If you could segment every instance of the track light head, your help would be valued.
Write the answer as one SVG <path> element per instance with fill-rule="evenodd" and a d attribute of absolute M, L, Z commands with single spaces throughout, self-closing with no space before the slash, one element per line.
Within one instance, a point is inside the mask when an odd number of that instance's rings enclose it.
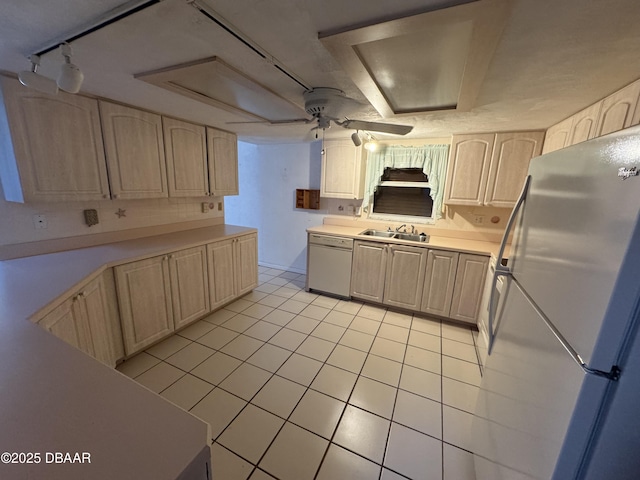
<path fill-rule="evenodd" d="M 362 142 L 357 131 L 351 135 L 351 138 L 355 146 L 358 147 L 362 144 Z"/>
<path fill-rule="evenodd" d="M 84 76 L 81 70 L 75 64 L 71 63 L 71 54 L 72 56 L 71 46 L 67 43 L 62 43 L 60 47 L 61 52 L 65 59 L 65 61 L 61 67 L 60 73 L 57 80 L 58 87 L 63 90 L 70 93 L 78 93 L 83 82 Z"/>
<path fill-rule="evenodd" d="M 58 91 L 58 87 L 55 81 L 37 73 L 38 66 L 40 65 L 40 57 L 37 55 L 32 55 L 28 58 L 31 62 L 31 71 L 21 71 L 18 76 L 20 82 L 25 86 L 46 94 L 55 95 Z"/>

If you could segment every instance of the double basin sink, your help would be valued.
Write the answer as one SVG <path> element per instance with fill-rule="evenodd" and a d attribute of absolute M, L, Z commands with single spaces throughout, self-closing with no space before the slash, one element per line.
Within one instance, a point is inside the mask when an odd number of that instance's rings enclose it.
<path fill-rule="evenodd" d="M 364 235 L 382 238 L 386 238 L 416 242 L 427 243 L 429 240 L 429 236 L 424 234 L 415 234 L 398 232 L 378 230 L 369 229 L 361 233 L 361 235 Z"/>

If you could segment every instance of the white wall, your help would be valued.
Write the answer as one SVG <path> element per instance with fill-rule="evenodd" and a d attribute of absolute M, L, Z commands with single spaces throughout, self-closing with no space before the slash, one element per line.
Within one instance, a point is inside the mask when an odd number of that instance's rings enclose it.
<path fill-rule="evenodd" d="M 239 141 L 239 174 L 240 196 L 225 197 L 225 223 L 257 228 L 259 240 L 259 260 L 260 264 L 301 272 L 306 272 L 306 228 L 322 224 L 323 217 L 328 213 L 326 201 L 321 202 L 321 210 L 304 210 L 295 208 L 295 190 L 300 188 L 309 189 L 319 189 L 321 166 L 320 143 L 303 144 L 254 145 Z"/>
<path fill-rule="evenodd" d="M 224 211 L 217 211 L 217 203 L 225 201 L 223 197 L 145 199 L 141 200 L 114 200 L 86 202 L 40 202 L 23 204 L 5 201 L 0 187 L 0 246 L 55 239 L 122 231 L 137 228 L 173 224 L 197 220 L 203 220 L 223 217 Z M 99 218 L 99 224 L 89 227 L 85 224 L 83 210 L 96 208 Z M 33 215 L 44 215 L 47 222 L 47 229 L 35 229 Z M 203 201 L 216 203 L 216 208 L 204 214 L 201 205 Z M 126 215 L 120 217 L 115 213 L 120 209 L 124 210 Z"/>

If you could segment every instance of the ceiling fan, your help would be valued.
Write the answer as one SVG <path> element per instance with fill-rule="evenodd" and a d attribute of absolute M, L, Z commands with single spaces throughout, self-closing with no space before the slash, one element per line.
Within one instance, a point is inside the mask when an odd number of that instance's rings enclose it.
<path fill-rule="evenodd" d="M 349 129 L 398 135 L 405 135 L 412 131 L 413 126 L 383 123 L 348 119 L 349 114 L 362 108 L 363 104 L 349 97 L 340 89 L 325 87 L 317 87 L 303 92 L 304 110 L 313 118 L 303 119 L 281 120 L 268 121 L 270 125 L 307 124 L 317 122 L 317 126 L 311 131 L 325 130 L 330 127 L 332 123 L 344 128 Z M 352 138 L 356 144 L 357 133 L 353 133 Z M 256 123 L 254 122 L 229 122 L 233 123 Z"/>
<path fill-rule="evenodd" d="M 303 96 L 305 103 L 305 111 L 313 117 L 307 123 L 317 121 L 317 128 L 322 129 L 330 128 L 331 122 L 344 128 L 351 129 L 392 134 L 397 135 L 406 135 L 414 128 L 411 126 L 348 119 L 348 113 L 358 109 L 363 105 L 348 96 L 342 91 L 334 88 L 322 87 L 318 87 L 304 92 Z"/>

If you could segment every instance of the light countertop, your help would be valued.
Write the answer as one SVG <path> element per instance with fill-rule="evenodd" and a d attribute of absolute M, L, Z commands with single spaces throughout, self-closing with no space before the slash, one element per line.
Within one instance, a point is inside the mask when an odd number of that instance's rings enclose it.
<path fill-rule="evenodd" d="M 415 246 L 425 248 L 430 248 L 463 252 L 468 253 L 484 255 L 497 255 L 500 247 L 500 243 L 439 236 L 435 235 L 430 235 L 429 241 L 424 243 L 361 235 L 361 233 L 367 228 L 325 224 L 319 226 L 308 228 L 306 232 L 311 233 L 340 236 L 352 238 L 360 240 L 375 241 L 385 243 L 392 243 Z M 509 246 L 505 250 L 505 256 L 509 255 Z"/>
<path fill-rule="evenodd" d="M 232 237 L 256 231 L 255 229 L 230 225 L 218 225 L 98 246 L 4 261 L 0 261 L 0 326 L 3 321 L 29 318 L 37 313 L 42 315 L 56 306 L 52 301 L 73 294 L 78 287 L 100 274 L 104 269 L 118 265 L 212 242 L 225 237 Z"/>
<path fill-rule="evenodd" d="M 108 267 L 248 233 L 256 230 L 225 224 L 94 247 L 0 262 L 0 391 L 0 452 L 23 452 L 40 453 L 42 462 L 27 464 L 0 464 L 0 478 L 23 479 L 31 478 L 100 480 L 133 478 L 176 479 L 197 459 L 198 478 L 204 478 L 204 459 L 210 458 L 206 424 L 114 370 L 105 366 L 55 337 L 27 319 L 103 271 Z M 46 452 L 90 453 L 92 463 L 55 465 L 46 462 Z"/>

